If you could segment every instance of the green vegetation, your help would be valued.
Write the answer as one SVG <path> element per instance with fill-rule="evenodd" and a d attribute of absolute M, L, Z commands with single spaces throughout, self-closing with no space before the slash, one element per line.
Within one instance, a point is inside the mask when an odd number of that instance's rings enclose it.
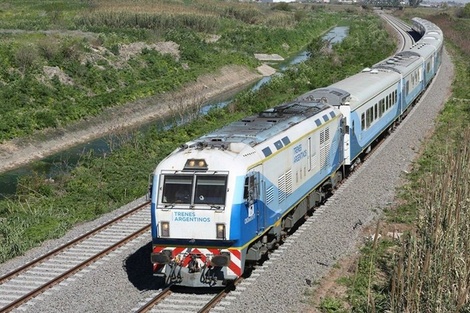
<path fill-rule="evenodd" d="M 322 313 L 345 313 L 348 311 L 342 307 L 342 302 L 335 298 L 327 297 L 321 301 L 319 308 Z"/>
<path fill-rule="evenodd" d="M 1 97 L 0 142 L 14 138 L 28 136 L 39 130 L 62 127 L 83 119 L 100 114 L 104 109 L 177 89 L 200 76 L 228 64 L 241 64 L 254 67 L 260 64 L 253 56 L 253 52 L 276 53 L 288 57 L 303 47 L 322 32 L 336 24 L 342 14 L 322 14 L 313 10 L 292 7 L 292 11 L 280 10 L 264 5 L 203 0 L 186 3 L 175 1 L 113 1 L 54 1 L 26 2 L 18 0 L 0 4 L 0 69 Z M 163 42 L 173 44 L 171 51 L 160 48 Z"/>
<path fill-rule="evenodd" d="M 395 46 L 391 43 L 377 16 L 361 13 L 348 12 L 347 17 L 340 13 L 333 13 L 314 15 L 314 19 L 300 22 L 295 30 L 288 36 L 285 29 L 278 33 L 291 38 L 288 44 L 300 49 L 300 39 L 295 32 L 303 33 L 303 43 L 311 42 L 308 48 L 313 57 L 306 62 L 273 79 L 256 92 L 249 91 L 241 94 L 226 108 L 213 109 L 207 116 L 200 116 L 188 124 L 168 130 L 154 128 L 144 132 L 137 132 L 122 135 L 124 143 L 119 149 L 104 157 L 96 157 L 91 154 L 82 156 L 79 166 L 70 172 L 65 172 L 50 181 L 38 175 L 23 178 L 20 182 L 18 193 L 15 197 L 0 202 L 0 262 L 20 254 L 47 239 L 59 236 L 76 223 L 93 219 L 105 212 L 111 211 L 145 194 L 147 189 L 148 177 L 158 162 L 180 144 L 224 125 L 230 122 L 293 98 L 306 91 L 329 84 L 378 61 L 391 54 Z M 253 42 L 247 29 L 234 30 L 232 34 L 242 34 L 246 39 L 242 40 L 230 37 L 221 41 L 226 43 L 232 40 L 237 40 L 237 45 L 247 41 L 254 45 L 263 44 L 275 51 L 277 45 L 283 46 L 281 38 L 268 27 L 260 27 L 259 34 L 253 29 L 253 34 L 259 38 L 274 36 L 266 42 Z M 334 23 L 351 26 L 349 37 L 331 51 L 317 38 Z M 178 31 L 179 36 L 192 38 L 197 34 L 188 29 L 188 32 Z M 360 47 L 366 43 L 371 47 L 365 54 Z M 231 14 L 243 10 L 234 5 Z M 97 89 L 104 88 L 99 86 L 92 86 Z M 63 87 L 63 83 L 55 82 Z M 200 66 L 195 61 L 194 66 Z M 268 20 L 272 22 L 272 16 Z"/>
<path fill-rule="evenodd" d="M 470 312 L 470 305 L 468 296 L 470 292 L 470 250 L 468 244 L 470 230 L 468 226 L 470 193 L 470 145 L 470 41 L 468 37 L 470 30 L 470 20 L 461 18 L 450 10 L 438 12 L 419 10 L 398 12 L 404 20 L 414 16 L 421 16 L 437 24 L 444 32 L 446 40 L 446 49 L 451 53 L 456 75 L 453 84 L 453 93 L 437 120 L 435 132 L 427 142 L 420 157 L 416 162 L 412 173 L 408 174 L 408 183 L 402 188 L 398 207 L 388 210 L 385 219 L 377 229 L 376 235 L 390 227 L 405 230 L 400 240 L 385 239 L 376 244 L 367 244 L 363 249 L 354 275 L 340 279 L 340 283 L 348 287 L 346 295 L 340 299 L 334 299 L 340 308 L 347 306 L 354 312 Z M 334 309 L 324 312 L 336 312 Z"/>
<path fill-rule="evenodd" d="M 456 14 L 457 14 L 458 17 L 465 18 L 470 18 L 470 3 L 466 3 L 464 7 L 458 10 Z"/>

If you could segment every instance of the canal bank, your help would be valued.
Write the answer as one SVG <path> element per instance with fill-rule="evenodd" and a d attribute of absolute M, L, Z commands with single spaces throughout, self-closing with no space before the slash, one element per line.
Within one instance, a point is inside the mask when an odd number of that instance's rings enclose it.
<path fill-rule="evenodd" d="M 194 83 L 177 92 L 157 97 L 153 97 L 133 102 L 121 107 L 108 110 L 99 116 L 88 119 L 62 129 L 50 130 L 36 134 L 32 138 L 13 140 L 0 145 L 0 173 L 17 168 L 21 166 L 41 159 L 69 148 L 109 134 L 134 128 L 157 119 L 164 118 L 211 100 L 237 89 L 243 88 L 259 80 L 264 75 L 260 73 L 241 66 L 227 66 L 212 75 L 206 75 L 200 78 Z"/>

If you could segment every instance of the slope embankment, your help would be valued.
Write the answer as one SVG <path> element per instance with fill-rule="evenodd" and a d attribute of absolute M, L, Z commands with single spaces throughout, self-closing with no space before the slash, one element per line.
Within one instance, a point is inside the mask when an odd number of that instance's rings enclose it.
<path fill-rule="evenodd" d="M 128 129 L 134 128 L 157 119 L 164 118 L 202 104 L 226 94 L 242 88 L 255 82 L 263 76 L 269 76 L 274 72 L 272 68 L 263 65 L 256 71 L 240 66 L 226 66 L 215 73 L 201 77 L 195 82 L 176 92 L 139 100 L 125 105 L 107 110 L 98 116 L 87 119 L 61 129 L 50 129 L 39 132 L 28 138 L 16 139 L 0 144 L 0 173 L 13 169 L 54 154 L 76 145 L 82 144 L 97 138 Z"/>

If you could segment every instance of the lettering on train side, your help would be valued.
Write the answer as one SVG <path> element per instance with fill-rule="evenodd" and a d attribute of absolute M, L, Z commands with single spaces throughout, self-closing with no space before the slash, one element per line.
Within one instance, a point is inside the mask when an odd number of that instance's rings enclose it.
<path fill-rule="evenodd" d="M 188 212 L 176 211 L 174 212 L 173 213 L 173 221 L 178 222 L 202 222 L 206 223 L 211 222 L 211 221 L 210 217 L 204 216 L 199 216 L 194 212 Z"/>
<path fill-rule="evenodd" d="M 306 157 L 307 157 L 307 150 L 303 148 L 302 144 L 298 144 L 293 148 L 294 154 L 293 162 L 296 163 L 300 161 L 302 159 Z"/>

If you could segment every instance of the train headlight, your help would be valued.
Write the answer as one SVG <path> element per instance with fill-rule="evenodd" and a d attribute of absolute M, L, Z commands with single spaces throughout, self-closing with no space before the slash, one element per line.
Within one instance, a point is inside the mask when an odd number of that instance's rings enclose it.
<path fill-rule="evenodd" d="M 161 222 L 161 236 L 164 237 L 168 237 L 170 236 L 169 223 L 170 222 Z"/>
<path fill-rule="evenodd" d="M 208 169 L 208 165 L 204 159 L 188 159 L 185 164 L 183 170 L 191 171 L 198 170 L 206 170 Z"/>
<path fill-rule="evenodd" d="M 219 239 L 224 239 L 226 238 L 225 233 L 225 224 L 216 224 L 216 238 Z"/>

